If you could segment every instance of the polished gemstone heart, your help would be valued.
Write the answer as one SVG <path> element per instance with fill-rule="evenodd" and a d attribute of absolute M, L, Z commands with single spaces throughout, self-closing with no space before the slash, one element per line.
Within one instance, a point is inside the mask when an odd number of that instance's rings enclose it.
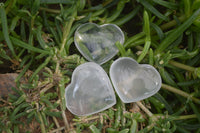
<path fill-rule="evenodd" d="M 139 64 L 133 59 L 128 57 L 124 57 L 116 60 L 111 66 L 110 70 L 110 74 L 111 80 L 115 89 L 121 100 L 125 103 L 127 103 L 139 101 L 149 97 L 153 95 L 158 92 L 161 86 L 161 79 L 160 75 L 156 69 L 153 66 L 145 64 Z"/>
<path fill-rule="evenodd" d="M 109 79 L 105 71 L 97 64 L 92 62 L 88 62 L 77 67 L 74 71 L 72 75 L 72 79 L 71 84 L 67 86 L 65 90 L 66 106 L 70 112 L 71 111 L 74 114 L 80 116 L 84 116 L 94 114 L 109 108 L 115 104 L 116 100 L 113 88 Z"/>
<path fill-rule="evenodd" d="M 82 25 L 78 28 L 77 29 L 75 33 L 74 41 L 77 48 L 80 52 L 87 60 L 98 63 L 98 64 L 102 64 L 106 62 L 116 55 L 118 51 L 118 49 L 115 44 L 116 42 L 120 42 L 122 45 L 124 42 L 124 35 L 120 28 L 116 25 L 112 24 L 105 24 L 100 26 L 96 24 L 92 23 L 87 23 Z"/>

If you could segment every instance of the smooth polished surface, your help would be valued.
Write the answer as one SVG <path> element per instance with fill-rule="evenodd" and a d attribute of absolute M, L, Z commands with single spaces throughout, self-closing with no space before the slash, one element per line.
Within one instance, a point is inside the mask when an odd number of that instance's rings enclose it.
<path fill-rule="evenodd" d="M 74 39 L 75 44 L 80 53 L 88 60 L 100 64 L 100 65 L 106 62 L 116 55 L 118 51 L 118 49 L 115 45 L 116 42 L 120 42 L 122 45 L 124 42 L 124 35 L 120 28 L 116 25 L 112 24 L 105 24 L 100 26 L 96 24 L 92 23 L 86 23 L 77 28 Z"/>
<path fill-rule="evenodd" d="M 98 64 L 92 62 L 88 62 L 77 67 L 73 72 L 71 84 L 67 86 L 65 90 L 66 106 L 70 112 L 71 111 L 74 114 L 80 116 L 85 116 L 100 112 L 113 106 L 116 102 L 116 100 L 113 88 L 107 74 L 106 73 Z"/>
<path fill-rule="evenodd" d="M 134 59 L 127 57 L 123 57 L 118 59 L 111 65 L 110 72 L 110 74 L 111 80 L 115 89 L 121 100 L 125 103 L 129 103 L 139 101 L 149 97 L 153 95 L 158 92 L 161 86 L 162 81 L 161 80 L 160 74 L 158 72 L 153 66 L 145 64 L 138 64 Z"/>

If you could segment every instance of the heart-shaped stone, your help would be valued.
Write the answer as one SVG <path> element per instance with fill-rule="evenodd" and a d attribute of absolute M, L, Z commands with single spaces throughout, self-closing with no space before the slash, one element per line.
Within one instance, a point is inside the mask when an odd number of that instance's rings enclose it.
<path fill-rule="evenodd" d="M 92 23 L 86 23 L 77 28 L 74 39 L 75 44 L 80 53 L 88 60 L 100 64 L 100 65 L 106 62 L 116 55 L 118 51 L 118 49 L 115 44 L 116 42 L 120 42 L 122 45 L 124 42 L 124 35 L 120 28 L 116 25 L 112 24 L 105 24 L 100 26 L 96 24 Z"/>
<path fill-rule="evenodd" d="M 77 67 L 74 71 L 72 75 L 72 79 L 71 84 L 66 87 L 65 92 L 66 106 L 70 112 L 71 111 L 74 114 L 80 116 L 84 116 L 94 114 L 109 108 L 113 106 L 116 102 L 116 100 L 113 88 L 108 76 L 101 66 L 93 62 L 89 62 L 81 65 Z"/>
<path fill-rule="evenodd" d="M 139 101 L 149 97 L 153 95 L 158 92 L 161 86 L 162 81 L 159 73 L 153 66 L 145 64 L 138 64 L 134 59 L 127 57 L 123 57 L 118 59 L 111 65 L 110 70 L 110 74 L 111 80 L 116 91 L 121 100 L 125 103 L 127 103 Z"/>

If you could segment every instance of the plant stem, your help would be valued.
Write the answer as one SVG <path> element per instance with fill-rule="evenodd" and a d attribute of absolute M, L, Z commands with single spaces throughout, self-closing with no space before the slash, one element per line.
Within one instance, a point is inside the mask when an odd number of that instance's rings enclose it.
<path fill-rule="evenodd" d="M 59 69 L 60 65 L 59 60 L 58 62 L 57 60 L 56 65 L 55 73 L 59 75 L 60 73 Z"/>
<path fill-rule="evenodd" d="M 53 116 L 53 120 L 57 128 L 60 128 L 60 126 L 56 118 L 56 117 Z"/>
<path fill-rule="evenodd" d="M 180 95 L 186 98 L 190 98 L 196 103 L 200 104 L 200 99 L 196 98 L 185 92 L 176 88 L 162 83 L 162 87 L 161 85 L 162 88 L 172 92 Z"/>
<path fill-rule="evenodd" d="M 42 133 L 46 133 L 45 126 L 41 115 L 40 112 L 37 112 L 39 118 L 41 122 L 40 127 L 41 127 L 41 131 Z"/>
<path fill-rule="evenodd" d="M 60 103 L 62 117 L 64 122 L 66 131 L 70 130 L 69 129 L 69 125 L 65 112 L 65 108 L 63 104 L 65 99 L 63 97 L 63 89 L 64 85 L 63 81 L 60 81 L 59 86 L 60 87 L 56 89 L 60 91 L 59 105 Z M 57 71 L 56 75 L 57 74 L 62 76 L 60 72 L 60 71 L 61 70 Z"/>
<path fill-rule="evenodd" d="M 175 120 L 183 120 L 188 119 L 197 118 L 197 115 L 195 114 L 191 114 L 193 115 L 186 115 L 175 117 L 174 121 Z"/>
<path fill-rule="evenodd" d="M 139 101 L 137 102 L 136 102 L 139 107 L 150 117 L 153 115 L 149 110 L 150 109 L 148 109 Z"/>
<path fill-rule="evenodd" d="M 67 118 L 66 117 L 65 110 L 61 109 L 63 110 L 60 112 L 62 112 L 62 116 L 65 126 L 65 127 L 67 131 L 71 128 L 69 128 L 69 124 Z"/>
<path fill-rule="evenodd" d="M 40 94 L 44 93 L 48 90 L 54 86 L 53 83 L 50 83 L 46 85 L 40 92 Z"/>
<path fill-rule="evenodd" d="M 52 13 L 59 14 L 60 12 L 60 10 L 52 9 L 47 8 L 43 7 L 40 7 L 39 10 L 40 10 Z"/>
<path fill-rule="evenodd" d="M 63 31 L 63 35 L 62 42 L 60 50 L 60 52 L 61 54 L 63 50 L 65 45 L 68 38 L 68 37 L 71 27 L 76 15 L 77 15 L 77 12 L 75 8 L 74 11 L 72 15 L 71 14 L 71 19 L 65 23 L 65 25 Z"/>
<path fill-rule="evenodd" d="M 51 131 L 49 132 L 51 133 L 60 132 L 62 132 L 60 131 L 65 129 L 64 125 L 63 127 L 58 128 Z"/>
<path fill-rule="evenodd" d="M 56 89 L 60 91 L 60 101 L 59 101 L 61 109 L 62 116 L 65 126 L 65 127 L 68 132 L 69 128 L 69 124 L 65 113 L 65 109 L 63 105 L 64 100 L 63 95 L 63 89 L 64 85 L 63 81 L 60 81 L 59 86 L 59 87 L 60 88 Z M 60 76 L 62 77 L 62 73 L 61 75 L 59 68 L 60 64 L 59 62 L 55 62 L 58 64 L 56 64 L 56 68 L 55 73 Z"/>
<path fill-rule="evenodd" d="M 178 62 L 172 60 L 171 59 L 168 63 L 174 66 L 188 71 L 193 72 L 195 71 L 195 67 L 192 67 Z"/>
<path fill-rule="evenodd" d="M 176 25 L 177 23 L 177 21 L 175 20 L 173 20 L 160 26 L 161 29 L 164 30 L 168 29 Z M 186 18 L 186 16 L 184 15 L 179 17 L 178 18 L 180 22 L 183 22 Z"/>

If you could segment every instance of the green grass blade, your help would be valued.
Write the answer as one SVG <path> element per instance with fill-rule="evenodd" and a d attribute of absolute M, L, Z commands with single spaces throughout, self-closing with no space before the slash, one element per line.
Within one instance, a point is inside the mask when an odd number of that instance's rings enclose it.
<path fill-rule="evenodd" d="M 192 9 L 198 9 L 200 6 L 200 0 L 195 0 L 192 5 Z"/>
<path fill-rule="evenodd" d="M 125 1 L 120 1 L 118 4 L 116 9 L 112 15 L 113 16 L 111 16 L 105 20 L 107 21 L 105 22 L 109 23 L 117 19 L 117 18 L 121 13 L 123 10 L 125 6 L 126 1 L 125 3 Z"/>
<path fill-rule="evenodd" d="M 137 62 L 140 63 L 144 57 L 145 57 L 149 50 L 151 43 L 150 28 L 149 17 L 147 12 L 145 10 L 144 13 L 144 31 L 146 34 L 145 43 L 144 48 L 140 56 L 138 57 Z"/>
<path fill-rule="evenodd" d="M 184 0 L 184 10 L 187 17 L 190 16 L 191 12 L 191 5 L 190 1 L 192 0 Z"/>
<path fill-rule="evenodd" d="M 174 2 L 169 2 L 162 0 L 152 0 L 153 2 L 165 7 L 171 9 L 177 9 L 177 4 L 173 3 Z"/>
<path fill-rule="evenodd" d="M 40 4 L 40 0 L 34 0 L 31 7 L 31 13 L 32 15 L 36 15 L 37 11 L 39 10 Z"/>
<path fill-rule="evenodd" d="M 55 23 L 57 31 L 58 31 L 58 36 L 60 41 L 62 38 L 62 30 L 58 19 L 55 19 Z"/>
<path fill-rule="evenodd" d="M 145 32 L 140 32 L 142 33 L 139 33 L 129 38 L 128 39 L 125 43 L 124 46 L 127 47 L 132 43 L 145 36 Z"/>
<path fill-rule="evenodd" d="M 15 82 L 18 82 L 22 77 L 28 69 L 30 66 L 33 60 L 33 57 L 28 64 L 24 67 L 18 76 L 15 80 Z"/>
<path fill-rule="evenodd" d="M 149 53 L 149 64 L 153 66 L 154 62 L 154 54 L 152 48 L 150 48 Z"/>
<path fill-rule="evenodd" d="M 51 27 L 50 26 L 50 30 L 54 38 L 56 43 L 59 45 L 60 45 L 60 42 L 58 33 Z"/>
<path fill-rule="evenodd" d="M 174 113 L 171 106 L 169 104 L 165 99 L 163 96 L 158 93 L 157 93 L 153 96 L 156 98 L 162 103 L 166 106 L 165 107 L 169 113 L 169 114 L 173 114 Z"/>
<path fill-rule="evenodd" d="M 93 133 L 100 133 L 100 131 L 97 127 L 92 124 L 92 125 L 89 126 L 90 131 Z"/>
<path fill-rule="evenodd" d="M 170 73 L 167 72 L 164 68 L 160 68 L 159 71 L 163 81 L 170 85 L 177 87 L 177 86 L 176 82 L 175 82 L 170 74 Z"/>
<path fill-rule="evenodd" d="M 191 102 L 189 103 L 192 109 L 197 116 L 197 118 L 200 124 L 200 112 L 198 111 L 199 107 L 198 109 L 193 102 Z"/>
<path fill-rule="evenodd" d="M 16 38 L 12 37 L 10 37 L 11 41 L 16 45 L 31 51 L 39 53 L 43 53 L 50 54 L 50 52 L 45 50 L 40 49 L 30 45 Z"/>
<path fill-rule="evenodd" d="M 160 40 L 163 40 L 164 36 L 164 34 L 161 28 L 157 25 L 153 23 L 150 23 L 150 26 L 156 31 L 158 36 L 159 36 Z"/>
<path fill-rule="evenodd" d="M 45 4 L 43 3 L 48 4 L 72 4 L 75 2 L 72 0 L 40 0 L 40 3 Z"/>
<path fill-rule="evenodd" d="M 45 67 L 49 62 L 51 59 L 50 55 L 47 59 L 46 57 L 46 60 L 43 62 L 45 63 L 43 63 L 36 69 L 32 75 L 29 80 L 29 82 L 32 82 L 34 78 L 39 72 L 39 71 Z"/>
<path fill-rule="evenodd" d="M 13 45 L 9 37 L 8 27 L 7 22 L 6 12 L 5 11 L 4 6 L 0 6 L 0 14 L 2 26 L 3 34 L 6 42 L 12 54 L 16 59 L 17 57 L 14 50 Z"/>
<path fill-rule="evenodd" d="M 190 26 L 200 13 L 200 8 L 194 12 L 192 16 L 189 17 L 191 18 L 189 18 L 181 25 L 175 30 L 166 37 L 161 43 L 156 50 L 156 53 L 160 53 L 161 52 L 165 49 L 174 41 Z"/>
<path fill-rule="evenodd" d="M 21 17 L 17 16 L 13 18 L 12 21 L 11 25 L 10 26 L 10 31 L 14 31 L 14 29 L 15 29 L 20 18 Z"/>
<path fill-rule="evenodd" d="M 135 16 L 136 16 L 136 15 L 141 7 L 142 6 L 137 6 L 135 9 L 128 14 L 121 18 L 120 18 L 112 23 L 115 23 L 113 24 L 119 25 L 119 26 L 124 24 L 130 20 Z"/>
<path fill-rule="evenodd" d="M 162 14 L 155 8 L 146 0 L 138 0 L 143 6 L 155 15 L 159 18 L 164 20 L 166 21 L 169 19 L 167 17 Z"/>
<path fill-rule="evenodd" d="M 22 19 L 20 26 L 20 35 L 23 41 L 27 40 L 26 39 L 26 34 L 24 21 Z"/>
<path fill-rule="evenodd" d="M 42 37 L 41 29 L 40 27 L 37 31 L 37 39 L 40 45 L 43 49 L 47 49 L 48 47 L 48 46 L 45 42 Z"/>

